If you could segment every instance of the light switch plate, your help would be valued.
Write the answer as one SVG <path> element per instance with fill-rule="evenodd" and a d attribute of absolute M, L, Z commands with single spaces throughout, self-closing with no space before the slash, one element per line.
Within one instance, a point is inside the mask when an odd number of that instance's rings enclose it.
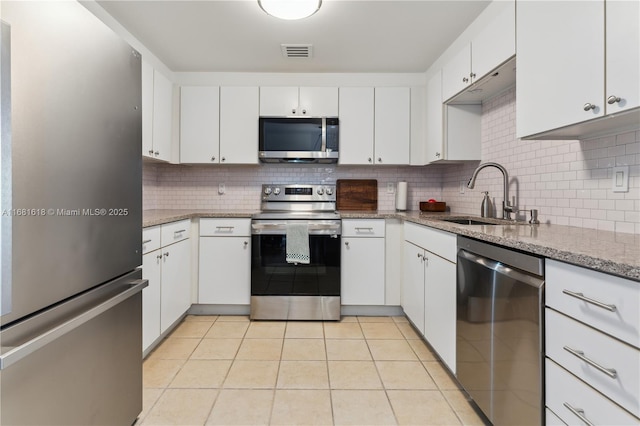
<path fill-rule="evenodd" d="M 629 176 L 629 166 L 620 166 L 612 168 L 612 188 L 613 192 L 628 192 Z"/>

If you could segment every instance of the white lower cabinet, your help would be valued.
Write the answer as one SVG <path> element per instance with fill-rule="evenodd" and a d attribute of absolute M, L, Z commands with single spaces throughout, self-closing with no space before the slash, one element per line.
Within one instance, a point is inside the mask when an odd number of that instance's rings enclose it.
<path fill-rule="evenodd" d="M 215 304 L 246 305 L 250 303 L 251 244 L 250 219 L 232 219 L 202 218 L 200 223 L 199 278 L 199 287 L 198 304 Z"/>
<path fill-rule="evenodd" d="M 640 424 L 640 350 L 638 342 L 638 306 L 640 302 L 640 288 L 636 282 L 556 261 L 546 260 L 546 277 L 545 341 L 546 365 L 546 406 L 568 425 L 589 421 L 594 424 Z"/>
<path fill-rule="evenodd" d="M 168 330 L 189 308 L 191 304 L 191 250 L 189 238 L 190 228 L 190 220 L 185 220 L 143 229 L 143 278 L 149 280 L 149 285 L 143 291 L 143 351 L 148 350 L 163 332 Z"/>
<path fill-rule="evenodd" d="M 404 277 L 402 291 L 402 305 L 403 309 L 416 328 L 420 331 L 450 370 L 455 373 L 455 363 L 456 343 L 455 339 L 456 325 L 456 236 L 453 234 L 410 223 L 405 223 L 404 268 Z"/>
<path fill-rule="evenodd" d="M 385 305 L 385 220 L 350 220 L 344 219 L 342 223 L 341 276 L 341 305 Z"/>

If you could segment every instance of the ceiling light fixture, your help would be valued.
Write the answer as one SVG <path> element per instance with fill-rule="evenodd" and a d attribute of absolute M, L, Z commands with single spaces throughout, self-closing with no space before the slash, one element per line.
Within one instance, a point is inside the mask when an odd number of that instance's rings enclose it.
<path fill-rule="evenodd" d="M 290 20 L 302 19 L 310 16 L 317 12 L 322 4 L 322 0 L 258 0 L 259 5 L 267 14 L 281 19 Z"/>

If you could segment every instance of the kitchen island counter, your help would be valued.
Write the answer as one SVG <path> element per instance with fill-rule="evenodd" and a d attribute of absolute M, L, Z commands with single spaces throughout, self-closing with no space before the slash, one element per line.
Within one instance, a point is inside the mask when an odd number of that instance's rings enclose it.
<path fill-rule="evenodd" d="M 640 235 L 548 224 L 529 225 L 525 222 L 509 222 L 495 219 L 496 225 L 464 225 L 443 221 L 443 217 L 464 216 L 447 213 L 430 213 L 415 211 L 404 212 L 390 211 L 340 211 L 342 219 L 396 219 L 415 223 L 518 250 L 561 261 L 640 282 Z M 257 211 L 199 210 L 148 210 L 143 212 L 143 226 L 147 227 L 184 219 L 207 217 L 230 218 L 249 218 Z"/>

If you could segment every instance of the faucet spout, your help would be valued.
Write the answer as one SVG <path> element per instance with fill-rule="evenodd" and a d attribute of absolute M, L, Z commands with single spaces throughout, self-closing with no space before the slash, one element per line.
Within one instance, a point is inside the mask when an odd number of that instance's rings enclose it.
<path fill-rule="evenodd" d="M 514 211 L 514 207 L 510 204 L 508 194 L 508 187 L 509 183 L 507 170 L 501 165 L 497 163 L 493 162 L 485 162 L 487 163 L 480 164 L 474 171 L 467 185 L 468 189 L 474 189 L 475 183 L 477 176 L 481 170 L 487 167 L 493 167 L 499 169 L 503 176 L 503 218 L 510 219 L 510 214 Z"/>

